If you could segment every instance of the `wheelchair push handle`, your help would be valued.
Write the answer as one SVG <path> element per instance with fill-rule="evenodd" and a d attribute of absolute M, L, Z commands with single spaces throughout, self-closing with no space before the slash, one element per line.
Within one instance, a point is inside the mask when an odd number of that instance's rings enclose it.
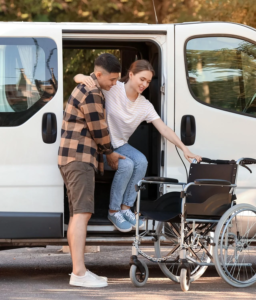
<path fill-rule="evenodd" d="M 256 159 L 252 158 L 242 158 L 236 161 L 234 160 L 221 160 L 219 159 L 215 160 L 203 157 L 202 158 L 201 162 L 205 163 L 214 164 L 236 164 L 245 165 L 252 164 L 256 164 Z M 200 165 L 200 162 L 199 163 Z"/>
<path fill-rule="evenodd" d="M 238 164 L 243 167 L 247 169 L 251 174 L 252 172 L 252 170 L 246 165 L 256 164 L 256 160 L 252 158 L 242 158 L 238 160 L 237 163 Z"/>
<path fill-rule="evenodd" d="M 244 165 L 252 164 L 256 164 L 256 159 L 250 158 L 243 158 L 239 163 L 239 164 Z"/>
<path fill-rule="evenodd" d="M 215 160 L 203 157 L 202 158 L 201 162 L 212 164 L 236 164 L 236 161 L 234 160 L 221 160 L 219 159 Z M 199 163 L 200 165 L 200 162 Z"/>

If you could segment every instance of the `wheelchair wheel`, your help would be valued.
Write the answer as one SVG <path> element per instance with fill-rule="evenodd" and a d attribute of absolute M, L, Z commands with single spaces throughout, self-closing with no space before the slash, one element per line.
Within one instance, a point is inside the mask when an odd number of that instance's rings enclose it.
<path fill-rule="evenodd" d="M 256 207 L 248 204 L 240 204 L 232 207 L 223 215 L 218 224 L 215 233 L 214 241 L 215 245 L 213 254 L 215 266 L 219 274 L 226 282 L 235 287 L 246 287 L 251 285 L 256 282 Z"/>
<path fill-rule="evenodd" d="M 155 253 L 156 257 L 161 258 L 168 256 L 175 262 L 171 263 L 159 263 L 159 267 L 166 276 L 178 284 L 180 282 L 179 269 L 179 260 L 180 244 L 178 240 L 180 235 L 180 224 L 176 223 L 163 222 L 159 222 L 157 227 L 156 232 L 158 239 L 154 244 L 155 248 Z M 211 259 L 207 254 L 207 250 L 210 255 L 211 255 L 213 251 L 213 247 L 209 245 L 205 248 L 200 246 L 196 249 L 187 248 L 187 255 L 196 260 L 196 261 L 210 263 Z M 203 275 L 207 268 L 207 266 L 199 266 L 193 262 L 189 261 L 190 265 L 190 274 L 191 272 L 190 282 L 195 281 Z M 186 224 L 187 233 L 191 232 L 191 226 L 193 225 Z M 188 235 L 186 242 L 189 244 L 190 240 Z M 201 232 L 199 227 L 198 232 Z M 205 226 L 204 224 L 201 226 Z"/>
<path fill-rule="evenodd" d="M 187 269 L 182 268 L 180 272 L 180 284 L 182 291 L 186 292 L 187 291 L 189 290 L 190 285 L 190 281 L 187 275 Z"/>
<path fill-rule="evenodd" d="M 145 274 L 142 274 L 141 272 L 136 265 L 131 265 L 130 270 L 130 278 L 134 286 L 139 287 L 141 287 L 145 285 L 148 279 L 149 273 L 149 271 L 147 265 L 144 261 L 140 261 L 143 266 L 145 269 Z"/>

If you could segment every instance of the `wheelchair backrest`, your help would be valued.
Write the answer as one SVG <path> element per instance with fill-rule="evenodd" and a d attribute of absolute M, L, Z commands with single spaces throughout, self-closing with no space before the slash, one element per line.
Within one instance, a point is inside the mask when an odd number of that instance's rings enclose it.
<path fill-rule="evenodd" d="M 199 163 L 201 164 L 191 164 L 190 168 L 189 173 L 188 183 L 193 182 L 197 179 L 220 179 L 229 181 L 233 184 L 235 183 L 237 172 L 237 164 L 205 164 Z M 230 191 L 230 187 L 206 186 L 192 186 L 186 191 L 192 195 L 187 196 L 186 203 L 202 203 L 211 197 L 218 194 L 224 196 L 226 195 L 227 199 Z"/>

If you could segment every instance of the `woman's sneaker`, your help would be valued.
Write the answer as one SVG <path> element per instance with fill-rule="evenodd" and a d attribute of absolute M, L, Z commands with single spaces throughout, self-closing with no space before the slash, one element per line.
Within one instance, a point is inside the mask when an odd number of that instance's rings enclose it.
<path fill-rule="evenodd" d="M 108 286 L 108 285 L 107 281 L 101 278 L 95 274 L 87 270 L 84 276 L 76 276 L 76 275 L 72 273 L 71 276 L 69 284 L 75 286 L 85 287 L 92 288 L 97 288 L 104 287 Z"/>
<path fill-rule="evenodd" d="M 119 231 L 124 232 L 128 232 L 132 230 L 132 225 L 125 219 L 120 211 L 118 212 L 117 212 L 112 215 L 109 212 L 108 214 L 108 218 Z"/>
<path fill-rule="evenodd" d="M 135 229 L 136 223 L 136 217 L 134 213 L 129 209 L 128 210 L 122 211 L 123 216 L 127 222 L 128 221 L 131 224 L 133 229 Z M 141 220 L 139 220 L 139 228 L 142 228 L 144 226 L 144 222 Z"/>

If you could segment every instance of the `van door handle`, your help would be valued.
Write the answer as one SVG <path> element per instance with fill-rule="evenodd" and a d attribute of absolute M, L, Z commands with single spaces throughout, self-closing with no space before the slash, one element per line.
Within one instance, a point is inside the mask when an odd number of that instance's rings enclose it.
<path fill-rule="evenodd" d="M 194 144 L 195 143 L 196 133 L 196 124 L 194 116 L 190 115 L 185 115 L 182 117 L 181 124 L 181 140 L 186 146 L 190 146 Z"/>
<path fill-rule="evenodd" d="M 42 138 L 44 142 L 45 143 L 50 144 L 55 143 L 55 142 L 57 138 L 57 124 L 56 115 L 53 113 L 46 113 L 43 115 L 42 122 Z"/>

